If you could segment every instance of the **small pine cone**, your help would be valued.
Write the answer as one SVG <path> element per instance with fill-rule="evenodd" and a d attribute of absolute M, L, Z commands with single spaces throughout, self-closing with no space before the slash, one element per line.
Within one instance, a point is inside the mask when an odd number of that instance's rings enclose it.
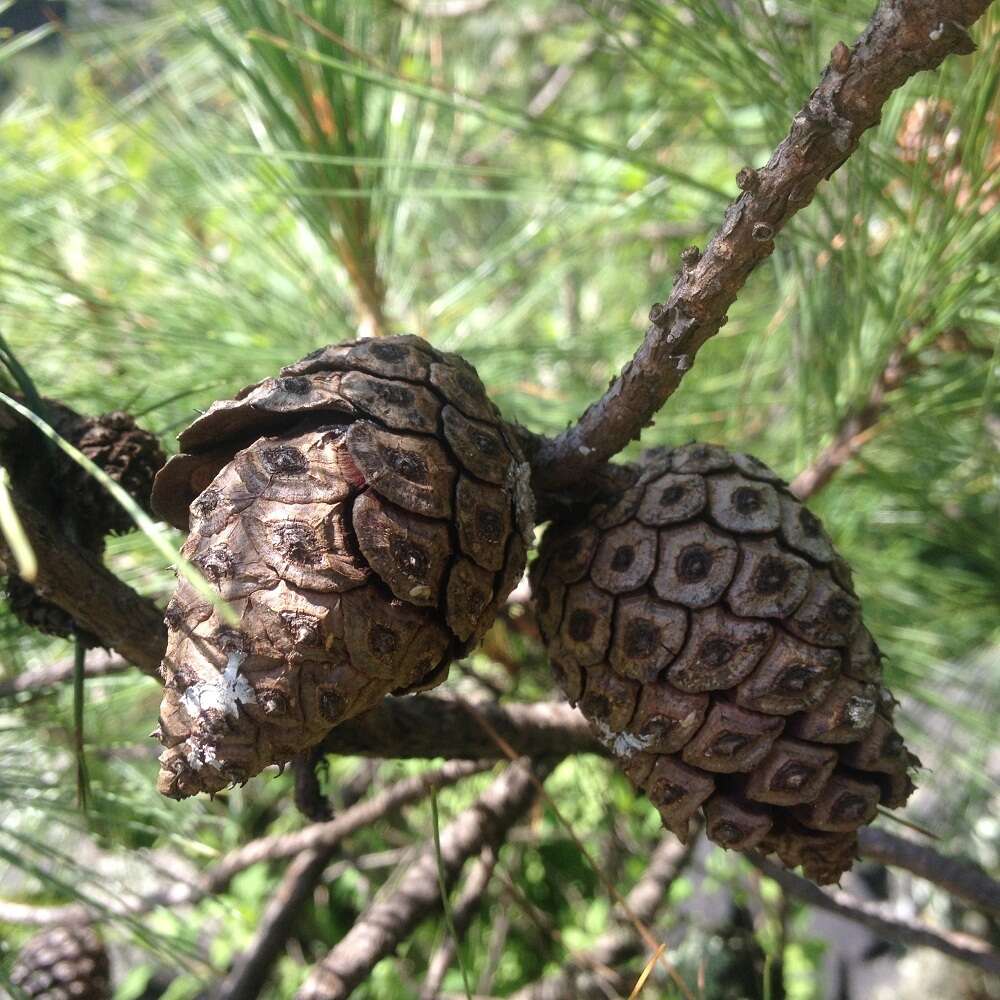
<path fill-rule="evenodd" d="M 0 460 L 10 469 L 12 479 L 21 493 L 53 519 L 80 546 L 96 554 L 102 553 L 106 534 L 123 533 L 134 527 L 131 517 L 92 475 L 54 446 L 48 449 L 41 433 L 20 416 L 6 412 L 0 420 Z M 154 476 L 167 459 L 154 435 L 138 427 L 130 416 L 119 411 L 88 418 L 56 400 L 44 399 L 44 416 L 54 430 L 122 486 L 143 509 L 151 513 L 150 498 Z M 5 585 L 10 609 L 23 624 L 49 635 L 80 638 L 88 647 L 99 644 L 95 637 L 79 629 L 69 613 L 39 595 L 30 585 L 12 574 Z"/>
<path fill-rule="evenodd" d="M 21 623 L 41 633 L 62 638 L 76 638 L 82 641 L 87 648 L 92 648 L 100 644 L 95 636 L 80 628 L 70 614 L 57 605 L 41 597 L 32 586 L 16 575 L 12 575 L 7 578 L 5 589 L 8 608 Z"/>
<path fill-rule="evenodd" d="M 191 530 L 183 551 L 240 619 L 233 628 L 188 583 L 181 581 L 167 609 L 168 647 L 162 670 L 166 682 L 158 734 L 163 745 L 159 789 L 172 797 L 217 791 L 317 743 L 332 726 L 376 705 L 385 694 L 424 690 L 444 680 L 450 661 L 480 640 L 524 569 L 532 516 L 527 464 L 471 365 L 455 355 L 441 354 L 417 337 L 391 337 L 327 347 L 212 408 L 180 435 L 181 452 L 157 476 L 152 501 L 161 518 Z"/>
<path fill-rule="evenodd" d="M 122 411 L 113 411 L 87 421 L 87 426 L 73 443 L 86 456 L 105 472 L 132 497 L 146 513 L 152 513 L 150 502 L 154 478 L 167 459 L 156 437 L 136 424 L 132 417 Z M 134 522 L 122 506 L 82 469 L 76 467 L 78 477 L 85 477 L 87 491 L 92 492 L 90 516 L 103 534 L 125 533 L 134 529 Z"/>
<path fill-rule="evenodd" d="M 109 1000 L 111 994 L 109 957 L 102 941 L 94 929 L 88 926 L 65 926 L 45 930 L 29 940 L 18 955 L 10 975 L 11 983 L 32 1000 Z"/>
<path fill-rule="evenodd" d="M 106 534 L 131 531 L 134 523 L 121 506 L 92 475 L 53 445 L 49 447 L 39 431 L 18 415 L 5 412 L 0 415 L 0 456 L 18 490 L 40 509 L 48 511 L 73 534 L 77 543 L 94 551 L 101 551 Z M 81 452 L 120 485 L 148 513 L 153 480 L 166 458 L 155 436 L 137 426 L 130 416 L 119 411 L 92 417 L 83 416 L 57 400 L 43 399 L 44 417 L 58 434 Z"/>
<path fill-rule="evenodd" d="M 919 762 L 908 753 L 892 722 L 893 699 L 881 685 L 881 655 L 863 623 L 850 572 L 818 521 L 763 462 L 710 445 L 692 444 L 644 454 L 635 484 L 572 524 L 553 524 L 546 532 L 531 574 L 540 627 L 558 682 L 617 756 L 630 780 L 659 808 L 664 825 L 684 841 L 695 813 L 703 811 L 708 837 L 726 848 L 774 851 L 783 862 L 821 883 L 838 880 L 856 856 L 857 828 L 873 820 L 878 806 L 901 807 L 913 789 L 908 770 Z"/>

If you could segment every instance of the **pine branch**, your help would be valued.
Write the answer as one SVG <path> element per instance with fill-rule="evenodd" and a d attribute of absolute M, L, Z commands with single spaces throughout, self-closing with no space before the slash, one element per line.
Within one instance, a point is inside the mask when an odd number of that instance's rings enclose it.
<path fill-rule="evenodd" d="M 217 1000 L 256 1000 L 266 984 L 272 968 L 284 949 L 295 928 L 295 924 L 301 910 L 308 902 L 327 872 L 330 860 L 339 853 L 341 843 L 306 850 L 291 861 L 281 881 L 272 894 L 256 927 L 252 941 L 235 960 L 229 973 L 219 988 Z M 342 805 L 347 808 L 352 807 L 372 782 L 377 764 L 366 761 L 346 785 Z M 307 763 L 311 775 L 315 778 L 316 761 L 311 759 Z M 300 811 L 309 816 L 300 803 Z M 330 820 L 327 814 L 322 821 Z"/>
<path fill-rule="evenodd" d="M 767 860 L 751 854 L 749 859 L 761 872 L 778 883 L 785 892 L 809 904 L 829 911 L 866 926 L 883 939 L 908 945 L 929 947 L 995 974 L 1000 973 L 1000 953 L 994 952 L 986 941 L 964 933 L 937 929 L 915 919 L 901 916 L 885 905 L 859 899 L 844 891 L 837 889 L 825 891 L 802 877 L 795 875 Z"/>
<path fill-rule="evenodd" d="M 74 663 L 71 658 L 31 669 L 0 683 L 0 700 L 10 699 L 23 695 L 36 696 L 73 681 Z M 98 649 L 88 651 L 85 673 L 87 680 L 110 676 L 128 671 L 133 665 L 117 655 Z"/>
<path fill-rule="evenodd" d="M 341 940 L 314 969 L 298 994 L 299 1000 L 341 1000 L 349 995 L 367 976 L 378 961 L 392 954 L 423 918 L 441 906 L 437 862 L 433 845 L 428 845 L 404 875 L 394 891 L 368 908 Z M 446 886 L 451 886 L 467 860 L 487 846 L 499 847 L 511 827 L 530 806 L 536 795 L 535 780 L 544 780 L 554 767 L 554 759 L 532 762 L 522 761 L 511 765 L 470 808 L 459 815 L 443 832 L 441 838 L 441 862 Z"/>
<path fill-rule="evenodd" d="M 484 904 L 486 891 L 494 871 L 497 860 L 497 850 L 492 846 L 485 846 L 481 852 L 480 856 L 465 883 L 461 895 L 453 908 L 453 918 L 455 933 L 459 939 L 463 938 L 477 912 Z M 457 940 L 447 933 L 429 960 L 427 972 L 419 1000 L 434 1000 L 439 995 L 442 982 L 457 953 Z"/>
<path fill-rule="evenodd" d="M 42 515 L 27 504 L 18 502 L 18 512 L 38 562 L 38 574 L 32 585 L 39 596 L 56 604 L 68 613 L 85 630 L 98 638 L 103 646 L 114 650 L 145 673 L 157 676 L 161 658 L 166 646 L 166 631 L 162 613 L 151 599 L 143 597 L 105 568 L 99 557 L 67 539 Z M 4 542 L 0 541 L 0 558 L 10 566 L 12 560 Z"/>
<path fill-rule="evenodd" d="M 886 363 L 875 379 L 865 402 L 859 407 L 850 411 L 841 422 L 833 438 L 810 465 L 797 474 L 790 484 L 791 491 L 804 502 L 821 491 L 846 464 L 857 456 L 863 447 L 877 434 L 884 419 L 889 396 L 924 367 L 918 358 L 908 354 L 909 346 L 920 332 L 919 327 L 912 327 L 906 331 L 890 354 Z M 992 351 L 972 345 L 962 331 L 950 329 L 937 336 L 933 346 L 942 351 L 958 351 L 977 354 L 986 362 L 992 357 Z"/>
<path fill-rule="evenodd" d="M 320 745 L 322 752 L 399 758 L 498 759 L 504 754 L 479 722 L 459 701 L 432 695 L 418 695 L 402 698 L 386 698 L 376 709 L 334 727 Z M 489 701 L 475 703 L 476 710 L 519 755 L 538 756 L 549 754 L 597 753 L 607 755 L 582 714 L 564 702 L 514 703 L 501 704 Z"/>
<path fill-rule="evenodd" d="M 858 831 L 861 857 L 890 867 L 901 868 L 940 887 L 951 895 L 986 913 L 1000 915 L 1000 884 L 978 865 L 966 859 L 946 855 L 928 846 L 910 841 L 877 827 L 865 827 Z"/>
<path fill-rule="evenodd" d="M 236 961 L 217 992 L 218 1000 L 256 1000 L 265 985 L 272 966 L 280 955 L 293 931 L 300 912 L 312 896 L 321 880 L 330 858 L 338 847 L 306 851 L 292 860 L 279 884 L 273 891 L 255 929 L 253 940 Z"/>
<path fill-rule="evenodd" d="M 561 1000 L 566 997 L 608 996 L 608 987 L 622 991 L 623 984 L 613 972 L 617 967 L 642 954 L 643 942 L 628 924 L 623 924 L 599 938 L 592 947 L 569 957 L 561 970 L 522 989 L 513 995 L 512 1000 Z M 626 898 L 629 909 L 645 924 L 652 923 L 665 900 L 670 886 L 690 861 L 697 838 L 693 836 L 686 847 L 668 833 L 661 840 L 650 857 L 648 867 Z"/>
<path fill-rule="evenodd" d="M 892 352 L 885 366 L 875 380 L 864 404 L 847 414 L 829 443 L 809 466 L 798 473 L 789 485 L 792 492 L 801 500 L 806 501 L 822 490 L 842 467 L 854 458 L 871 436 L 884 411 L 887 395 L 899 386 L 905 376 L 903 361 L 913 332 L 909 330 Z"/>
<path fill-rule="evenodd" d="M 883 0 L 852 49 L 838 42 L 817 87 L 793 120 L 789 133 L 760 170 L 745 167 L 736 179 L 742 193 L 727 209 L 724 222 L 702 255 L 693 249 L 682 256 L 682 268 L 666 305 L 654 305 L 643 344 L 603 396 L 582 415 L 577 423 L 556 438 L 542 441 L 533 456 L 535 490 L 556 491 L 576 485 L 640 434 L 677 387 L 703 344 L 717 333 L 750 272 L 773 252 L 775 236 L 797 212 L 809 204 L 820 182 L 833 174 L 856 149 L 863 133 L 879 121 L 881 110 L 890 94 L 918 72 L 935 68 L 950 54 L 975 51 L 967 29 L 985 12 L 991 0 L 929 0 L 923 3 Z"/>

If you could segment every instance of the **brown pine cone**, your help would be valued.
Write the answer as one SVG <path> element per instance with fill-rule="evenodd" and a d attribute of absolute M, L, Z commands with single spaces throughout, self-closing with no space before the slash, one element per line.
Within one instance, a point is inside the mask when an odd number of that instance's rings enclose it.
<path fill-rule="evenodd" d="M 97 640 L 80 628 L 70 614 L 57 605 L 39 596 L 33 587 L 16 574 L 12 574 L 6 579 L 5 592 L 8 609 L 24 625 L 41 633 L 62 638 L 81 637 L 88 648 L 96 644 Z"/>
<path fill-rule="evenodd" d="M 527 464 L 472 367 L 458 356 L 439 353 L 417 337 L 391 337 L 327 347 L 212 408 L 180 435 L 181 450 L 156 478 L 153 503 L 161 517 L 180 527 L 191 526 L 183 551 L 239 617 L 238 627 L 229 626 L 188 583 L 181 581 L 167 611 L 169 642 L 162 669 L 166 683 L 158 734 L 163 746 L 159 790 L 178 798 L 240 782 L 318 742 L 332 726 L 375 705 L 385 694 L 427 689 L 444 680 L 450 661 L 479 641 L 524 569 L 532 517 Z"/>
<path fill-rule="evenodd" d="M 88 926 L 68 926 L 48 929 L 31 938 L 23 947 L 10 974 L 11 983 L 33 1000 L 108 1000 L 111 996 L 109 957 L 102 941 L 94 929 Z"/>
<path fill-rule="evenodd" d="M 156 437 L 138 426 L 129 414 L 115 410 L 89 420 L 82 434 L 72 443 L 125 490 L 146 513 L 152 513 L 150 502 L 154 478 L 167 459 Z M 112 533 L 120 534 L 133 530 L 134 522 L 122 506 L 79 466 L 75 466 L 81 489 L 96 486 L 88 514 L 90 519 L 104 535 Z"/>
<path fill-rule="evenodd" d="M 702 808 L 709 838 L 726 848 L 771 851 L 821 884 L 838 880 L 856 856 L 857 828 L 873 820 L 878 806 L 902 807 L 913 788 L 908 771 L 917 763 L 892 725 L 894 699 L 881 685 L 881 655 L 865 626 L 849 570 L 818 521 L 763 462 L 710 445 L 692 444 L 644 454 L 636 484 L 573 525 L 553 525 L 547 530 L 531 574 L 541 630 L 559 683 L 616 755 L 628 777 L 657 805 L 665 826 L 685 841 L 691 819 Z"/>
<path fill-rule="evenodd" d="M 106 534 L 127 532 L 135 526 L 130 516 L 93 476 L 43 437 L 37 429 L 20 416 L 5 410 L 0 417 L 0 462 L 9 469 L 16 491 L 45 514 L 76 544 L 97 554 L 102 553 Z M 45 399 L 43 416 L 58 434 L 89 458 L 122 487 L 148 514 L 154 476 L 167 459 L 154 435 L 140 428 L 126 413 L 114 412 L 88 418 L 56 400 Z M 22 623 L 46 634 L 63 637 L 78 636 L 88 647 L 99 644 L 95 637 L 79 629 L 72 617 L 58 606 L 39 596 L 31 586 L 13 574 L 8 579 L 6 589 L 9 608 Z"/>

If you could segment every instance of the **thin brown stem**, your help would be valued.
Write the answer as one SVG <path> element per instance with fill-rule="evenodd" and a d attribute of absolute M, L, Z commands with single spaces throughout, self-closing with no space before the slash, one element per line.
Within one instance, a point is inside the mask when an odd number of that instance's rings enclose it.
<path fill-rule="evenodd" d="M 371 799 L 354 806 L 331 821 L 311 825 L 299 831 L 259 838 L 231 851 L 193 883 L 178 882 L 132 899 L 114 897 L 106 901 L 94 901 L 63 906 L 30 906 L 0 901 L 0 920 L 29 925 L 73 924 L 144 914 L 157 908 L 193 905 L 210 896 L 224 892 L 236 875 L 255 864 L 296 857 L 306 852 L 332 850 L 351 834 L 369 826 L 395 811 L 422 799 L 432 790 L 449 786 L 471 775 L 488 769 L 493 762 L 453 761 L 438 769 L 400 780 Z"/>
<path fill-rule="evenodd" d="M 859 830 L 859 850 L 863 858 L 896 868 L 901 868 L 936 885 L 951 895 L 986 913 L 1000 916 L 1000 884 L 978 865 L 967 859 L 946 855 L 928 846 L 905 839 L 878 827 L 866 827 Z"/>
<path fill-rule="evenodd" d="M 485 895 L 497 861 L 497 849 L 488 845 L 481 851 L 480 856 L 468 877 L 459 898 L 453 906 L 453 922 L 455 933 L 459 940 L 463 938 L 477 912 L 485 902 Z M 434 1000 L 439 994 L 444 977 L 454 960 L 458 950 L 458 941 L 448 933 L 443 939 L 431 957 L 419 1000 Z"/>
<path fill-rule="evenodd" d="M 825 890 L 769 861 L 758 856 L 749 855 L 751 862 L 763 873 L 778 883 L 784 891 L 809 904 L 829 911 L 866 926 L 883 939 L 910 945 L 926 946 L 995 974 L 1000 973 L 1000 954 L 993 951 L 987 942 L 968 934 L 934 928 L 918 920 L 899 915 L 886 905 L 862 900 L 842 890 Z"/>
<path fill-rule="evenodd" d="M 74 663 L 70 658 L 40 667 L 33 668 L 0 683 L 0 700 L 14 698 L 20 696 L 37 696 L 73 681 Z M 89 680 L 110 676 L 128 671 L 132 668 L 132 664 L 117 655 L 98 649 L 88 651 L 84 677 Z"/>
<path fill-rule="evenodd" d="M 291 935 L 300 911 L 312 896 L 323 875 L 330 857 L 338 848 L 307 850 L 292 860 L 279 884 L 273 891 L 256 927 L 251 944 L 237 959 L 219 989 L 216 1000 L 256 1000 L 265 984 L 271 968 Z"/>
<path fill-rule="evenodd" d="M 842 467 L 855 457 L 872 435 L 884 411 L 888 394 L 900 385 L 904 376 L 904 358 L 912 333 L 908 333 L 892 352 L 885 366 L 877 377 L 864 404 L 848 413 L 841 423 L 833 438 L 810 465 L 797 474 L 790 484 L 791 491 L 801 500 L 807 500 L 822 490 Z"/>
<path fill-rule="evenodd" d="M 701 255 L 695 250 L 683 256 L 682 269 L 666 304 L 653 306 L 644 341 L 633 358 L 598 401 L 566 432 L 542 443 L 533 458 L 536 491 L 559 491 L 576 484 L 638 436 L 680 384 L 702 345 L 717 333 L 750 272 L 773 252 L 775 235 L 812 199 L 820 182 L 833 174 L 857 148 L 863 133 L 877 123 L 888 96 L 916 73 L 937 67 L 948 55 L 975 50 L 968 30 L 988 8 L 990 0 L 929 0 L 923 3 L 883 0 L 852 49 L 841 42 L 835 46 L 819 84 L 793 119 L 789 133 L 761 169 L 744 168 L 736 179 L 743 193 L 728 207 L 723 224 Z"/>

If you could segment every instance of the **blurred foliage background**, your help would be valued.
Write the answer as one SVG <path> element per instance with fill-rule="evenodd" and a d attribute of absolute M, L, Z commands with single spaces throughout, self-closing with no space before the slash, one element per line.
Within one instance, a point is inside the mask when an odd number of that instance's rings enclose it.
<path fill-rule="evenodd" d="M 324 344 L 366 333 L 415 332 L 472 360 L 504 414 L 540 432 L 558 432 L 598 395 L 638 344 L 650 304 L 666 298 L 681 249 L 711 236 L 744 164 L 761 165 L 787 129 L 838 39 L 852 40 L 871 13 L 871 0 L 828 5 L 808 0 L 539 0 L 225 0 L 221 3 L 70 3 L 67 23 L 0 38 L 0 330 L 42 392 L 87 413 L 126 408 L 168 446 L 197 410 Z M 941 845 L 997 870 L 1000 842 L 996 720 L 1000 707 L 1000 181 L 1000 33 L 995 12 L 977 28 L 978 53 L 913 80 L 889 102 L 881 124 L 783 236 L 642 444 L 710 440 L 755 453 L 789 478 L 812 462 L 883 385 L 886 399 L 857 454 L 812 502 L 855 569 L 869 624 L 889 658 L 887 682 L 902 699 L 902 731 L 928 767 L 907 815 L 940 835 Z M 197 869 L 244 839 L 301 825 L 290 803 L 290 779 L 265 776 L 214 801 L 164 802 L 154 792 L 157 684 L 134 673 L 87 682 L 85 728 L 93 797 L 87 814 L 74 804 L 72 694 L 65 690 L 0 702 L 0 897 L 40 903 L 90 899 L 111 885 L 126 894 Z M 896 996 L 925 996 L 930 973 L 893 961 L 867 980 L 859 957 L 736 858 L 705 849 L 674 888 L 661 926 L 689 983 L 705 976 L 705 997 L 868 997 L 888 983 Z M 504 850 L 488 904 L 471 927 L 461 954 L 479 992 L 503 997 L 553 968 L 606 929 L 612 904 L 554 816 L 541 809 Z M 259 865 L 194 910 L 111 922 L 120 1000 L 164 993 L 171 1000 L 199 996 L 248 940 L 281 870 Z M 321 888 L 262 996 L 283 998 L 432 829 L 427 806 L 351 838 L 348 865 Z M 657 816 L 604 761 L 567 760 L 547 785 L 579 836 L 623 888 L 636 880 L 658 832 Z M 478 696 L 484 678 L 507 699 L 551 698 L 547 667 L 536 645 L 502 624 L 448 684 Z M 397 960 L 383 962 L 358 997 L 414 997 L 428 955 L 445 931 L 441 922 L 423 925 Z M 141 532 L 111 540 L 107 563 L 131 585 L 165 603 L 173 573 Z M 4 611 L 0 616 L 0 681 L 71 656 L 69 644 L 28 632 Z M 981 928 L 941 895 L 896 874 L 879 890 L 947 926 Z M 989 987 L 949 965 L 947 996 L 994 996 Z M 732 972 L 734 909 L 746 913 L 747 968 Z M 469 803 L 485 777 L 440 795 L 445 820 Z M 26 929 L 0 923 L 0 981 Z M 336 758 L 326 777 L 335 798 L 360 765 Z M 389 761 L 372 781 L 385 782 L 418 766 Z M 653 981 L 643 995 L 673 997 L 669 984 Z M 542 936 L 525 901 L 546 917 Z M 760 971 L 778 961 L 778 986 Z M 445 984 L 461 992 L 457 966 Z"/>

